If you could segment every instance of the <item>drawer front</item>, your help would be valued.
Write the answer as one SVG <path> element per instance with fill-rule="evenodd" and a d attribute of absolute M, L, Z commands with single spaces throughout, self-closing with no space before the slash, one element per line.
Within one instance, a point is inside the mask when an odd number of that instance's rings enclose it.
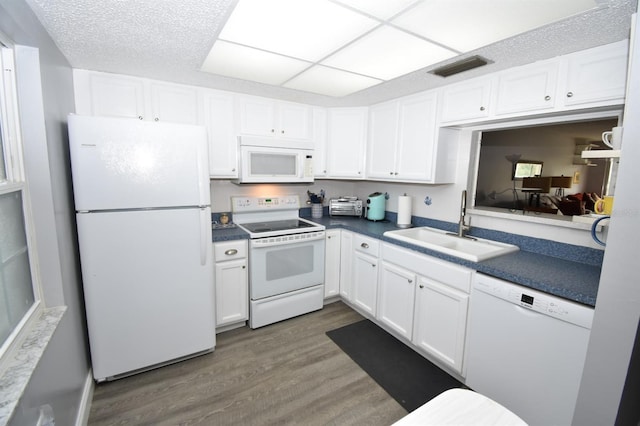
<path fill-rule="evenodd" d="M 380 241 L 377 239 L 358 234 L 354 234 L 354 249 L 363 253 L 366 253 L 378 258 L 379 252 Z"/>
<path fill-rule="evenodd" d="M 391 244 L 384 243 L 382 249 L 382 259 L 415 272 L 425 277 L 430 278 L 444 284 L 448 285 L 469 294 L 473 274 L 473 270 L 445 261 Z"/>
<path fill-rule="evenodd" d="M 247 257 L 248 245 L 247 240 L 233 240 L 235 241 L 218 242 L 214 244 L 214 258 L 216 262 L 245 258 Z"/>

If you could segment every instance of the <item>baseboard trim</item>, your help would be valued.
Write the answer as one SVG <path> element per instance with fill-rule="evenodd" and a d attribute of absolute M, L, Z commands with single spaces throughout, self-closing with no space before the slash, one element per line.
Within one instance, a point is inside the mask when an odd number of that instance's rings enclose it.
<path fill-rule="evenodd" d="M 95 384 L 92 373 L 92 369 L 90 369 L 86 378 L 78 411 L 75 424 L 77 426 L 86 426 L 88 422 Z"/>

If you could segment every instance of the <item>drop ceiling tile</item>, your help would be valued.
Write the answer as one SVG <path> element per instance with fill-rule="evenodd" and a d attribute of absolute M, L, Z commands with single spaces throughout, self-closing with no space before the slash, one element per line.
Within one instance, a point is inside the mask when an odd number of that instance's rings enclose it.
<path fill-rule="evenodd" d="M 324 0 L 240 0 L 218 38 L 225 40 L 293 57 L 311 61 L 317 61 L 379 24 L 379 22 L 334 3 Z"/>
<path fill-rule="evenodd" d="M 338 2 L 369 14 L 382 20 L 386 20 L 404 10 L 411 5 L 421 0 L 396 0 L 392 1 L 386 0 L 335 0 Z"/>
<path fill-rule="evenodd" d="M 374 86 L 383 81 L 372 78 L 322 66 L 316 65 L 302 73 L 282 86 L 285 87 L 329 96 L 340 97 Z"/>
<path fill-rule="evenodd" d="M 324 60 L 322 64 L 384 80 L 388 80 L 431 65 L 452 57 L 456 55 L 456 53 L 389 26 L 384 26 L 377 29 L 340 51 Z"/>
<path fill-rule="evenodd" d="M 393 24 L 461 52 L 467 52 L 588 10 L 597 6 L 594 0 L 471 0 L 426 0 L 393 20 Z"/>
<path fill-rule="evenodd" d="M 218 40 L 203 63 L 202 71 L 240 79 L 275 85 L 279 85 L 311 65 L 307 62 L 263 51 Z"/>

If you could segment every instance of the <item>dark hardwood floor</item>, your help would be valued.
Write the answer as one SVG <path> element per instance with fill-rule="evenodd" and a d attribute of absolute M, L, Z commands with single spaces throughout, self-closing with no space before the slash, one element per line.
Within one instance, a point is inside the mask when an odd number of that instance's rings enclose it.
<path fill-rule="evenodd" d="M 96 385 L 88 424 L 92 426 L 107 425 L 312 425 L 389 425 L 408 413 L 329 339 L 324 332 L 361 320 L 361 316 L 341 302 L 336 302 L 319 311 L 255 330 L 246 327 L 218 334 L 216 350 L 210 354 L 112 382 Z"/>

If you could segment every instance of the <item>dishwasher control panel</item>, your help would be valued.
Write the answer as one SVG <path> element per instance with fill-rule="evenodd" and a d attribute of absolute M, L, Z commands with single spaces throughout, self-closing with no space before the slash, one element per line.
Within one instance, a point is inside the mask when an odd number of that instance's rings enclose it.
<path fill-rule="evenodd" d="M 503 280 L 477 273 L 475 277 L 473 288 L 477 291 L 481 291 L 488 294 L 505 300 L 521 307 L 590 329 L 592 322 L 594 309 L 590 307 L 557 297 L 549 294 L 512 283 Z"/>

